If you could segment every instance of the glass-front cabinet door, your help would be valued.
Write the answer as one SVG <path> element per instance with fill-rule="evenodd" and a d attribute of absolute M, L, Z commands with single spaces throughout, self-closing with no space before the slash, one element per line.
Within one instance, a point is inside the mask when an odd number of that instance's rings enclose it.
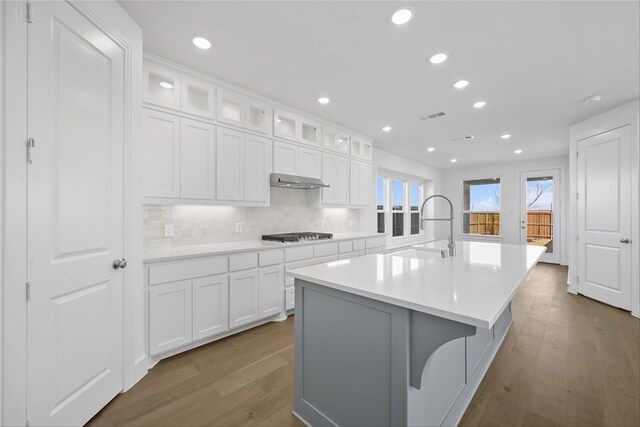
<path fill-rule="evenodd" d="M 205 81 L 185 76 L 181 77 L 181 111 L 214 120 L 215 116 L 215 88 L 210 84 Z"/>
<path fill-rule="evenodd" d="M 244 107 L 245 100 L 243 95 L 239 93 L 224 89 L 218 89 L 217 104 L 217 120 L 221 122 L 243 127 L 245 123 L 245 119 L 244 114 L 245 114 Z"/>
<path fill-rule="evenodd" d="M 181 93 L 180 89 L 181 79 L 178 73 L 162 65 L 145 61 L 143 67 L 144 101 L 153 104 L 177 110 L 180 110 L 180 97 Z"/>
<path fill-rule="evenodd" d="M 246 128 L 265 134 L 270 134 L 272 122 L 271 121 L 272 113 L 273 109 L 269 104 L 252 98 L 246 98 L 245 103 L 246 114 L 245 115 L 245 124 Z"/>
<path fill-rule="evenodd" d="M 296 141 L 298 141 L 300 133 L 298 120 L 294 114 L 281 110 L 275 110 L 274 115 L 274 136 Z"/>

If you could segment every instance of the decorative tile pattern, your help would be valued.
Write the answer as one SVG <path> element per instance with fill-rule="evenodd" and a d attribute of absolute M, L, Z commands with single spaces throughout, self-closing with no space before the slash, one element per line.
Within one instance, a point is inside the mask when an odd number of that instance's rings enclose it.
<path fill-rule="evenodd" d="M 355 209 L 337 208 L 309 208 L 306 191 L 280 188 L 271 188 L 271 207 L 198 206 L 186 205 L 165 206 L 161 205 L 143 205 L 144 243 L 146 248 L 181 246 L 247 240 L 257 240 L 264 234 L 301 231 L 350 232 L 360 232 L 360 211 Z M 164 237 L 164 224 L 173 224 L 174 237 Z M 237 223 L 241 224 L 242 232 L 235 232 Z"/>

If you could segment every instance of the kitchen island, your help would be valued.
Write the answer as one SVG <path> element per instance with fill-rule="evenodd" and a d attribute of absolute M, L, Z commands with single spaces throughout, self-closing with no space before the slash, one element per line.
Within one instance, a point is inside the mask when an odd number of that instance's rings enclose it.
<path fill-rule="evenodd" d="M 386 255 L 370 255 L 291 270 L 289 274 L 295 278 L 296 296 L 295 339 L 295 415 L 308 425 L 457 425 L 511 325 L 510 303 L 520 285 L 545 251 L 545 247 L 478 242 L 457 242 L 457 256 L 444 258 L 441 250 L 446 248 L 446 242 L 434 242 Z"/>

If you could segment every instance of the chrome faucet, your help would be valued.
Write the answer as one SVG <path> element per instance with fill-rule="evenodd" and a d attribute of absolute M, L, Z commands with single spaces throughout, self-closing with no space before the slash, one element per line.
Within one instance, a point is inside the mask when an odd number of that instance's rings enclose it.
<path fill-rule="evenodd" d="M 420 211 L 420 227 L 423 231 L 425 228 L 424 221 L 450 221 L 450 231 L 447 248 L 448 247 L 450 256 L 455 256 L 454 227 L 454 212 L 452 203 L 449 198 L 445 196 L 436 194 L 428 197 L 423 201 Z M 425 205 L 430 199 L 439 197 L 445 199 L 449 203 L 450 209 L 450 218 L 424 218 L 424 209 Z"/>

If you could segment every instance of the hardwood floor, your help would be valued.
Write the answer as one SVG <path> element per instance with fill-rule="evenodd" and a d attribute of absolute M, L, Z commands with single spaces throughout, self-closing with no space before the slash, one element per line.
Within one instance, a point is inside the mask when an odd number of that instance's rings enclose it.
<path fill-rule="evenodd" d="M 586 298 L 566 293 L 567 268 L 540 263 L 520 289 L 513 302 L 513 324 L 503 344 L 468 408 L 461 426 L 522 426 L 587 425 L 640 426 L 640 320 L 624 312 Z M 162 361 L 128 392 L 118 396 L 89 422 L 90 426 L 254 425 L 267 426 L 302 426 L 291 414 L 293 398 L 293 317 L 285 321 L 268 324 Z"/>

